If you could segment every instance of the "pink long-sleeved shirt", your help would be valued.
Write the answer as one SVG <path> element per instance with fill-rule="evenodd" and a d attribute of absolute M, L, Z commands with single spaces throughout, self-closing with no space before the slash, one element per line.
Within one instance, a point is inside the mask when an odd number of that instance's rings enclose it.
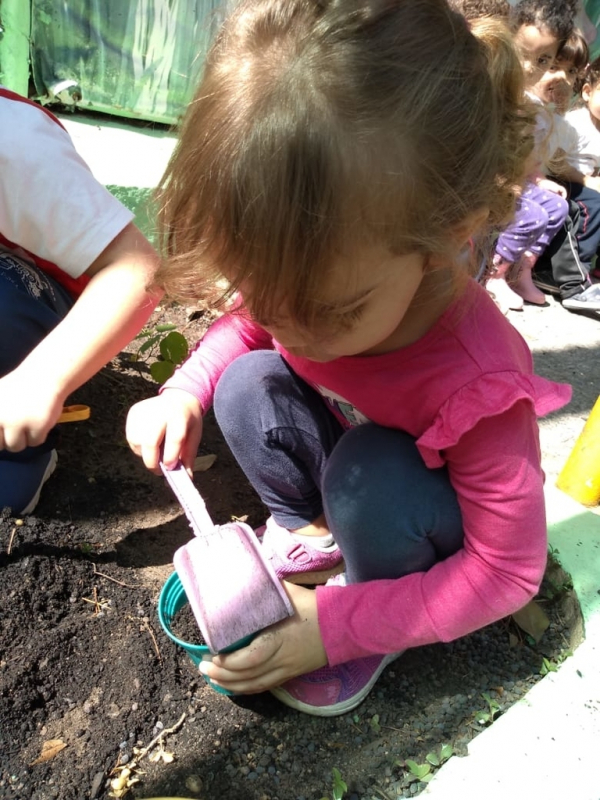
<path fill-rule="evenodd" d="M 460 504 L 464 526 L 464 546 L 460 551 L 429 569 L 394 580 L 375 581 L 343 587 L 317 587 L 319 626 L 330 665 L 363 656 L 393 652 L 424 644 L 455 639 L 522 608 L 536 592 L 544 572 L 547 549 L 543 480 L 536 417 L 560 408 L 570 400 L 570 388 L 534 375 L 531 354 L 524 340 L 498 310 L 482 288 L 473 282 L 419 341 L 384 355 L 344 357 L 324 364 L 289 355 L 265 330 L 240 315 L 225 315 L 212 326 L 186 362 L 166 385 L 190 391 L 208 409 L 217 383 L 225 367 L 238 356 L 253 349 L 277 349 L 295 372 L 321 394 L 333 413 L 347 427 L 370 421 L 414 435 L 425 464 L 431 468 L 446 465 Z"/>

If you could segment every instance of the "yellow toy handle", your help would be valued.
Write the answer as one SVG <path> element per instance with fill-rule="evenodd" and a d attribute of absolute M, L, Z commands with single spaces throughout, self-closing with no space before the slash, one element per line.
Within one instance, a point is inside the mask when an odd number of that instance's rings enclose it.
<path fill-rule="evenodd" d="M 600 501 L 600 398 L 598 398 L 572 451 L 556 482 L 557 487 L 579 502 L 588 507 L 597 505 Z"/>
<path fill-rule="evenodd" d="M 90 406 L 84 405 L 72 405 L 63 407 L 63 409 L 58 421 L 60 423 L 82 421 L 89 419 L 91 412 Z"/>

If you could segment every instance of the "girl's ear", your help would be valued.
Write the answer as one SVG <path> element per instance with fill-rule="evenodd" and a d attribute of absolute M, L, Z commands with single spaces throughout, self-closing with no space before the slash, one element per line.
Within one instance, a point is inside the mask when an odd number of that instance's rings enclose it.
<path fill-rule="evenodd" d="M 583 100 L 587 105 L 591 97 L 592 89 L 591 85 L 587 82 L 585 82 L 582 87 L 581 91 L 581 95 Z"/>

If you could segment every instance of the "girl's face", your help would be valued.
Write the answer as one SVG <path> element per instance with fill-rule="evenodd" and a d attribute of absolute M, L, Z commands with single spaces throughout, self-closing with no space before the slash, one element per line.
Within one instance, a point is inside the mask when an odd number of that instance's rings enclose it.
<path fill-rule="evenodd" d="M 534 25 L 524 25 L 515 33 L 515 44 L 520 55 L 525 77 L 525 84 L 527 89 L 532 88 L 540 79 L 543 74 L 556 59 L 559 42 L 557 38 L 544 26 L 539 27 Z"/>
<path fill-rule="evenodd" d="M 590 83 L 585 83 L 582 90 L 582 97 L 588 108 L 592 121 L 597 128 L 600 129 L 600 81 L 592 87 Z"/>
<path fill-rule="evenodd" d="M 341 259 L 332 272 L 329 290 L 324 292 L 322 321 L 313 332 L 285 320 L 285 308 L 275 322 L 260 323 L 290 354 L 320 362 L 327 362 L 344 356 L 365 355 L 386 352 L 397 347 L 397 336 L 408 309 L 414 299 L 423 277 L 425 258 L 419 254 L 395 256 L 380 248 L 371 248 L 359 259 Z"/>
<path fill-rule="evenodd" d="M 545 103 L 552 103 L 559 114 L 563 114 L 567 111 L 573 95 L 573 86 L 580 72 L 573 62 L 557 57 L 532 88 L 533 92 Z"/>

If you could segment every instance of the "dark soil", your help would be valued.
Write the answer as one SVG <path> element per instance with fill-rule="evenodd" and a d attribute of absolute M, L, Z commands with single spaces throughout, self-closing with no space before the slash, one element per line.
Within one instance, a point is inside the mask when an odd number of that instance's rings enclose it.
<path fill-rule="evenodd" d="M 93 407 L 90 421 L 63 426 L 58 466 L 33 517 L 19 521 L 4 512 L 0 524 L 0 798 L 24 800 L 79 800 L 110 797 L 110 780 L 124 774 L 117 766 L 135 766 L 135 749 L 148 745 L 161 731 L 179 724 L 175 732 L 164 737 L 165 750 L 174 754 L 173 763 L 140 758 L 138 782 L 131 786 L 128 798 L 168 795 L 209 800 L 313 800 L 332 795 L 334 767 L 349 787 L 345 797 L 363 800 L 414 796 L 424 787 L 407 769 L 406 758 L 423 765 L 428 754 L 449 743 L 458 755 L 465 755 L 467 742 L 541 678 L 544 663 L 554 665 L 566 655 L 578 630 L 576 613 L 565 577 L 553 571 L 540 597 L 552 623 L 537 646 L 508 619 L 459 641 L 411 650 L 386 670 L 368 699 L 354 712 L 331 720 L 308 717 L 283 707 L 269 694 L 232 700 L 209 689 L 186 655 L 162 633 L 156 614 L 158 592 L 172 570 L 172 553 L 192 536 L 184 517 L 163 479 L 148 473 L 126 446 L 123 431 L 127 410 L 132 403 L 156 392 L 145 365 L 132 365 L 125 354 L 106 368 L 72 398 Z M 210 415 L 200 453 L 216 453 L 216 464 L 195 478 L 213 517 L 218 523 L 240 516 L 256 527 L 264 522 L 265 512 L 230 456 Z M 48 760 L 34 764 L 50 739 L 67 745 Z M 185 322 L 184 308 L 157 312 L 154 320 Z M 202 317 L 185 328 L 192 341 L 203 329 Z M 489 714 L 478 722 L 478 712 Z"/>

